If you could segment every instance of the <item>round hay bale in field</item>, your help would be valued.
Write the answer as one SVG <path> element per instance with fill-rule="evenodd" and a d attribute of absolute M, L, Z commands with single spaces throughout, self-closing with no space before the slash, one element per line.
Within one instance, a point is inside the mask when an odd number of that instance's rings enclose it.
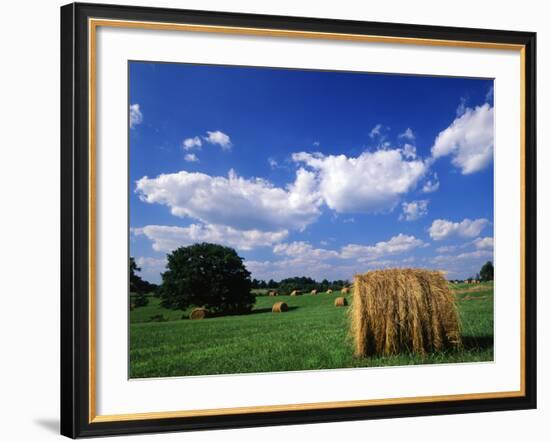
<path fill-rule="evenodd" d="M 311 290 L 310 294 L 312 295 L 316 295 L 317 294 L 317 290 L 316 289 L 312 289 L 314 290 Z"/>
<path fill-rule="evenodd" d="M 269 294 L 269 296 L 278 296 L 278 293 L 275 291 L 270 291 Z"/>
<path fill-rule="evenodd" d="M 351 333 L 354 339 L 356 356 L 363 357 L 369 355 L 389 355 L 407 352 L 423 355 L 429 352 L 441 350 L 445 348 L 461 346 L 460 325 L 454 297 L 442 273 L 421 269 L 387 269 L 372 271 L 362 275 L 355 275 L 354 282 L 353 301 L 351 311 Z"/>
<path fill-rule="evenodd" d="M 333 293 L 333 290 L 329 288 L 330 289 L 327 289 L 326 293 L 329 294 Z"/>
<path fill-rule="evenodd" d="M 301 294 L 299 290 L 293 290 L 290 294 L 290 296 L 297 296 Z"/>
<path fill-rule="evenodd" d="M 198 308 L 194 308 L 191 312 L 189 316 L 189 319 L 193 320 L 197 320 L 206 318 L 208 314 L 208 311 L 204 308 L 200 307 Z"/>
<path fill-rule="evenodd" d="M 288 311 L 288 307 L 287 303 L 283 302 L 276 302 L 272 307 L 272 312 L 275 313 L 285 312 Z"/>
<path fill-rule="evenodd" d="M 348 304 L 348 302 L 346 298 L 344 297 L 337 297 L 335 300 L 334 304 L 336 307 L 340 307 L 347 306 Z"/>
<path fill-rule="evenodd" d="M 342 288 L 341 292 L 342 294 L 346 294 L 350 292 L 350 289 L 347 287 L 343 287 L 345 288 Z"/>

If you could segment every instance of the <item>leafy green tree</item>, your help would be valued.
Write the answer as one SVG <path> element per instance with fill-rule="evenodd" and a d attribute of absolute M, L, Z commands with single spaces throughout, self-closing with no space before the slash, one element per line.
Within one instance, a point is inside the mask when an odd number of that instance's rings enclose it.
<path fill-rule="evenodd" d="M 138 284 L 141 279 L 136 273 L 141 271 L 141 268 L 137 266 L 134 257 L 130 257 L 129 262 L 130 285 L 130 292 L 137 292 L 136 288 L 136 284 Z"/>
<path fill-rule="evenodd" d="M 137 293 L 136 295 L 132 297 L 132 300 L 135 307 L 140 307 L 148 305 L 149 301 L 149 299 L 145 293 Z"/>
<path fill-rule="evenodd" d="M 137 265 L 134 258 L 130 256 L 129 263 L 129 287 L 129 292 L 134 295 L 130 295 L 131 301 L 130 301 L 135 307 L 139 307 L 148 305 L 149 300 L 146 294 L 149 290 L 148 289 L 150 284 L 147 281 L 143 281 L 140 276 L 136 274 L 142 270 Z"/>
<path fill-rule="evenodd" d="M 494 277 L 494 269 L 493 264 L 491 261 L 487 261 L 482 267 L 479 273 L 482 281 L 493 281 Z"/>
<path fill-rule="evenodd" d="M 303 292 L 314 290 L 312 289 L 317 289 L 319 284 L 316 281 L 309 277 L 305 277 L 297 277 L 287 278 L 280 281 L 279 286 L 280 291 L 287 294 L 295 290 L 305 291 Z"/>
<path fill-rule="evenodd" d="M 185 247 L 181 247 L 168 254 L 167 271 L 162 274 L 162 284 L 159 289 L 162 305 L 167 308 L 184 310 L 190 306 L 202 306 L 214 313 L 235 314 L 249 312 L 255 301 L 255 297 L 251 292 L 250 272 L 246 269 L 241 258 L 234 249 L 215 244 L 201 243 Z"/>

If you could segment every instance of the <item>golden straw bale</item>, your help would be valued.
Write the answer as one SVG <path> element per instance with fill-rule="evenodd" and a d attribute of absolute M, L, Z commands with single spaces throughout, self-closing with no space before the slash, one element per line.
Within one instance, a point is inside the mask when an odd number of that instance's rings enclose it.
<path fill-rule="evenodd" d="M 269 296 L 278 296 L 278 293 L 275 291 L 270 291 L 269 294 Z"/>
<path fill-rule="evenodd" d="M 348 291 L 350 291 L 348 287 L 343 287 L 345 288 L 342 288 L 341 292 L 342 294 L 346 294 L 350 292 Z"/>
<path fill-rule="evenodd" d="M 369 355 L 389 355 L 408 352 L 424 355 L 428 352 L 441 350 L 445 348 L 461 346 L 460 325 L 454 297 L 442 273 L 420 269 L 386 269 L 373 271 L 355 276 L 351 317 L 351 334 L 354 340 L 356 356 L 363 357 Z"/>
<path fill-rule="evenodd" d="M 336 297 L 335 300 L 334 305 L 337 307 L 341 307 L 349 305 L 347 299 L 344 297 Z"/>
<path fill-rule="evenodd" d="M 189 316 L 189 318 L 193 320 L 203 319 L 208 316 L 208 312 L 205 308 L 199 307 L 198 308 L 194 308 L 191 312 Z"/>
<path fill-rule="evenodd" d="M 293 290 L 290 294 L 290 296 L 297 296 L 301 294 L 299 290 Z"/>
<path fill-rule="evenodd" d="M 326 293 L 329 294 L 333 293 L 333 290 L 329 288 L 330 289 L 327 289 Z"/>
<path fill-rule="evenodd" d="M 316 295 L 317 294 L 317 290 L 316 289 L 312 289 L 314 290 L 311 290 L 310 294 L 312 295 Z"/>
<path fill-rule="evenodd" d="M 284 312 L 288 311 L 288 305 L 284 302 L 276 302 L 272 307 L 272 312 L 277 313 Z"/>

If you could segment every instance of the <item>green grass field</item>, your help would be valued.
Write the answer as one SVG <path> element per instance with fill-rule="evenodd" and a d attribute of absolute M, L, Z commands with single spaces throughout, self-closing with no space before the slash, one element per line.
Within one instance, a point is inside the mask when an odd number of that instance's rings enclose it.
<path fill-rule="evenodd" d="M 148 306 L 135 308 L 130 314 L 130 378 L 137 378 L 260 372 L 420 364 L 493 361 L 493 287 L 491 282 L 477 285 L 460 284 L 451 286 L 456 294 L 462 324 L 464 348 L 460 350 L 433 353 L 423 357 L 407 354 L 402 354 L 390 357 L 373 357 L 358 359 L 353 356 L 351 342 L 348 337 L 347 307 L 341 308 L 334 307 L 334 299 L 341 293 L 279 297 L 258 296 L 253 313 L 246 315 L 211 318 L 195 321 L 188 320 L 186 312 L 167 310 L 161 307 L 157 298 L 151 297 Z M 289 312 L 277 314 L 271 313 L 272 304 L 284 300 L 289 306 Z M 158 322 L 160 314 L 163 320 Z"/>

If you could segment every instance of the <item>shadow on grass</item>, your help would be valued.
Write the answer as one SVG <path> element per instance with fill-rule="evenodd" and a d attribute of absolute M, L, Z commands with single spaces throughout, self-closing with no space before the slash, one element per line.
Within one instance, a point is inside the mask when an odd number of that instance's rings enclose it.
<path fill-rule="evenodd" d="M 270 313 L 272 312 L 272 307 L 261 308 L 255 309 L 249 312 L 243 313 L 230 313 L 232 314 L 224 313 L 209 313 L 207 316 L 208 319 L 225 317 L 246 316 L 255 314 Z M 292 311 L 300 307 L 294 306 L 289 306 L 287 311 Z M 184 314 L 181 319 L 184 320 L 190 320 L 189 316 Z M 154 322 L 154 320 L 151 320 L 147 322 Z"/>
<path fill-rule="evenodd" d="M 267 307 L 265 308 L 260 308 L 252 310 L 249 314 L 267 313 L 271 313 L 272 312 L 272 308 L 271 307 Z M 294 306 L 289 306 L 288 309 L 288 311 L 292 311 L 299 308 L 300 307 Z"/>
<path fill-rule="evenodd" d="M 493 348 L 494 344 L 494 336 L 467 336 L 462 338 L 463 346 L 463 350 L 484 350 Z"/>

